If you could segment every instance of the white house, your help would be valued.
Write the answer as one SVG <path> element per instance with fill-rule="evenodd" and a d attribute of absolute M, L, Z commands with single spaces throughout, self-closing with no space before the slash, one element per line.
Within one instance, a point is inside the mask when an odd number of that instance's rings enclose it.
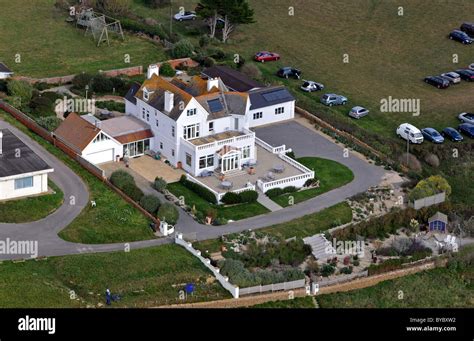
<path fill-rule="evenodd" d="M 196 177 L 207 171 L 213 171 L 224 174 L 238 170 L 244 165 L 256 159 L 255 134 L 248 128 L 263 124 L 281 121 L 294 117 L 294 99 L 284 87 L 254 89 L 250 92 L 231 91 L 221 79 L 182 75 L 169 81 L 159 76 L 157 66 L 150 66 L 147 80 L 141 85 L 135 84 L 126 95 L 126 113 L 139 119 L 148 124 L 154 133 L 152 148 L 160 153 L 173 165 L 186 171 Z"/>
<path fill-rule="evenodd" d="M 4 63 L 0 62 L 0 79 L 5 79 L 10 78 L 13 74 L 13 73 Z"/>
<path fill-rule="evenodd" d="M 54 132 L 55 137 L 72 149 L 78 154 L 88 161 L 94 164 L 99 164 L 113 161 L 117 161 L 125 156 L 132 157 L 136 157 L 144 155 L 145 151 L 152 148 L 152 141 L 153 134 L 148 125 L 133 117 L 129 116 L 118 117 L 103 121 L 101 121 L 91 115 L 86 115 L 80 116 L 72 112 Z"/>
<path fill-rule="evenodd" d="M 6 200 L 42 194 L 48 191 L 48 174 L 54 170 L 8 129 L 4 129 L 0 131 L 0 200 Z"/>

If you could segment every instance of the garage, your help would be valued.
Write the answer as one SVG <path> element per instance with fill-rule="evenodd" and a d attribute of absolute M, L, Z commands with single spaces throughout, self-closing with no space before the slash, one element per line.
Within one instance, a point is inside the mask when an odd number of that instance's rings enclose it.
<path fill-rule="evenodd" d="M 98 164 L 108 162 L 114 161 L 114 150 L 112 147 L 111 149 L 107 149 L 102 151 L 92 153 L 85 155 L 84 156 L 85 159 L 94 164 Z"/>

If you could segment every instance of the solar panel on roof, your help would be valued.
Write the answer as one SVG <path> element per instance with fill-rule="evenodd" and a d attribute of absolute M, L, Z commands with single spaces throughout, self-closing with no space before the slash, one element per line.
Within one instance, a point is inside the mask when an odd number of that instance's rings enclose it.
<path fill-rule="evenodd" d="M 268 102 L 270 102 L 288 98 L 288 92 L 284 89 L 280 89 L 270 92 L 269 92 L 262 94 L 262 97 Z"/>
<path fill-rule="evenodd" d="M 212 113 L 219 112 L 223 110 L 223 108 L 222 104 L 219 99 L 216 99 L 208 101 L 208 103 L 210 110 Z"/>

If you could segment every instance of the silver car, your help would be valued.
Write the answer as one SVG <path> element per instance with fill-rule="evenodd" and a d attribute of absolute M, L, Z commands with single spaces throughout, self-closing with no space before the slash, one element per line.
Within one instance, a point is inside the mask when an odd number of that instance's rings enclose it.
<path fill-rule="evenodd" d="M 469 69 L 474 71 L 474 63 L 473 63 L 471 64 L 470 64 L 468 68 L 469 68 Z"/>
<path fill-rule="evenodd" d="M 461 122 L 466 123 L 474 124 L 474 113 L 471 113 L 465 112 L 458 115 L 458 118 Z"/>
<path fill-rule="evenodd" d="M 345 97 L 341 95 L 333 94 L 326 94 L 322 96 L 320 101 L 324 104 L 329 106 L 338 105 L 344 105 L 347 103 L 348 99 Z"/>
<path fill-rule="evenodd" d="M 358 119 L 367 115 L 368 115 L 369 111 L 369 110 L 363 107 L 359 106 L 355 106 L 350 110 L 349 115 L 351 117 Z"/>
<path fill-rule="evenodd" d="M 174 19 L 177 21 L 194 20 L 197 18 L 196 13 L 193 11 L 183 11 L 185 12 L 180 12 L 174 15 Z"/>
<path fill-rule="evenodd" d="M 318 91 L 324 89 L 324 85 L 320 83 L 312 81 L 309 81 L 305 80 L 302 85 L 301 88 L 302 91 L 309 92 Z"/>
<path fill-rule="evenodd" d="M 461 82 L 461 79 L 459 74 L 455 72 L 449 72 L 439 75 L 443 78 L 447 80 L 451 83 L 453 84 L 457 84 Z"/>

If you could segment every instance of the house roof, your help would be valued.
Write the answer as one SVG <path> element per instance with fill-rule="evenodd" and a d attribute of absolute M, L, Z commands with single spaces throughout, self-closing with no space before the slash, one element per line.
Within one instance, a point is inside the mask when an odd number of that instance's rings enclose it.
<path fill-rule="evenodd" d="M 0 62 L 0 72 L 5 73 L 13 73 L 4 63 Z"/>
<path fill-rule="evenodd" d="M 219 92 L 219 90 L 216 86 L 209 90 L 211 91 L 207 91 L 207 80 L 204 79 L 198 76 L 194 76 L 186 80 L 176 77 L 171 80 L 171 83 L 176 86 L 183 90 L 190 95 L 194 97 L 205 95 L 211 93 Z"/>
<path fill-rule="evenodd" d="M 132 103 L 136 105 L 136 103 L 137 101 L 135 96 L 141 86 L 139 83 L 135 82 L 131 85 L 131 86 L 126 95 L 125 94 L 125 99 Z"/>
<path fill-rule="evenodd" d="M 209 114 L 208 119 L 209 120 L 217 119 L 223 117 L 233 115 L 245 115 L 247 106 L 248 96 L 246 93 L 234 92 L 218 92 L 210 94 L 196 97 L 196 99 L 203 107 Z"/>
<path fill-rule="evenodd" d="M 100 126 L 103 131 L 115 139 L 119 142 L 123 144 L 141 140 L 153 137 L 153 134 L 148 124 L 147 124 L 136 118 L 132 116 L 122 116 L 102 121 Z"/>
<path fill-rule="evenodd" d="M 49 165 L 35 153 L 15 135 L 9 129 L 2 129 L 3 136 L 2 141 L 2 154 L 0 154 L 0 178 L 47 170 L 52 169 Z M 20 153 L 20 157 L 18 157 L 18 152 Z"/>
<path fill-rule="evenodd" d="M 90 144 L 100 131 L 100 129 L 92 123 L 87 120 L 82 118 L 75 113 L 70 113 L 67 117 L 61 124 L 54 132 L 54 134 L 66 142 L 70 145 L 76 148 L 80 151 L 82 151 Z"/>
<path fill-rule="evenodd" d="M 433 215 L 433 216 L 429 218 L 428 223 L 430 223 L 434 221 L 441 221 L 445 223 L 449 222 L 448 221 L 448 219 L 447 215 L 444 214 L 438 211 L 438 212 Z"/>
<path fill-rule="evenodd" d="M 249 92 L 250 99 L 251 105 L 250 110 L 252 110 L 283 103 L 291 101 L 295 101 L 295 99 L 286 87 L 282 86 L 277 86 L 273 87 L 269 87 L 255 90 Z"/>
<path fill-rule="evenodd" d="M 206 69 L 202 72 L 203 76 L 213 78 L 219 77 L 227 87 L 235 91 L 244 92 L 250 91 L 250 90 L 264 87 L 264 85 L 250 78 L 242 73 L 227 66 L 219 65 L 217 66 L 213 66 Z"/>

